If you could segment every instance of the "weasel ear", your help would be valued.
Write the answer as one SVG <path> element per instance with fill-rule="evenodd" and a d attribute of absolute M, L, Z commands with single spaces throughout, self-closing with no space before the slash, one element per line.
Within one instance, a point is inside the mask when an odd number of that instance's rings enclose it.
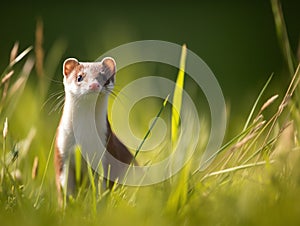
<path fill-rule="evenodd" d="M 114 59 L 110 57 L 105 57 L 102 61 L 102 63 L 104 67 L 104 72 L 106 75 L 106 76 L 110 77 L 115 75 L 116 71 L 116 63 Z"/>
<path fill-rule="evenodd" d="M 77 59 L 73 58 L 69 58 L 65 60 L 63 64 L 63 75 L 67 77 L 68 77 L 73 70 L 78 64 L 79 66 L 79 63 Z"/>

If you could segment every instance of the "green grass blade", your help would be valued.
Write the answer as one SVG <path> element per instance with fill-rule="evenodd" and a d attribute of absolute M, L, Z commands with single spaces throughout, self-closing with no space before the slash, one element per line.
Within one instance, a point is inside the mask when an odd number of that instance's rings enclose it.
<path fill-rule="evenodd" d="M 252 118 L 255 110 L 258 104 L 258 103 L 267 87 L 268 87 L 269 84 L 272 79 L 273 75 L 273 72 L 270 77 L 268 79 L 263 88 L 260 92 L 251 110 L 246 122 L 243 129 L 244 132 L 249 125 L 250 121 Z"/>
<path fill-rule="evenodd" d="M 92 191 L 92 212 L 95 216 L 97 207 L 96 189 L 95 180 L 93 172 L 91 167 L 89 163 L 87 167 L 88 173 L 88 175 Z"/>
<path fill-rule="evenodd" d="M 181 169 L 180 174 L 178 179 L 177 184 L 172 191 L 171 195 L 169 197 L 166 207 L 167 212 L 172 213 L 176 212 L 178 209 L 186 204 L 188 197 L 188 187 L 189 183 L 187 183 L 190 175 L 191 169 L 191 162 L 189 162 Z"/>
<path fill-rule="evenodd" d="M 169 95 L 165 98 L 165 99 L 160 109 L 155 118 L 150 126 L 150 127 L 144 137 L 142 141 L 135 152 L 135 154 L 133 160 L 135 160 L 143 145 L 145 141 L 148 137 L 149 136 L 151 131 L 155 125 L 157 121 L 157 120 L 161 114 L 166 105 L 168 101 Z"/>
<path fill-rule="evenodd" d="M 52 141 L 49 153 L 47 159 L 46 164 L 42 178 L 41 184 L 40 184 L 37 195 L 36 199 L 34 203 L 34 207 L 37 208 L 39 204 L 43 186 L 45 182 L 46 175 L 49 167 L 51 156 L 52 158 L 52 154 L 54 149 L 55 137 Z"/>
<path fill-rule="evenodd" d="M 182 47 L 182 50 L 180 62 L 180 66 L 176 82 L 176 85 L 174 91 L 172 106 L 171 130 L 172 147 L 173 146 L 174 146 L 177 140 L 178 134 L 178 128 L 180 124 L 180 115 L 182 100 L 182 95 L 184 84 L 184 74 L 187 51 L 187 49 L 185 43 Z"/>
<path fill-rule="evenodd" d="M 81 150 L 79 146 L 76 146 L 75 149 L 75 156 L 74 154 L 75 162 L 75 177 L 77 186 L 81 185 L 80 184 L 81 178 Z"/>
<path fill-rule="evenodd" d="M 177 76 L 176 85 L 174 89 L 174 92 L 172 105 L 171 128 L 171 134 L 172 148 L 175 146 L 178 138 L 178 129 L 180 125 L 180 114 L 182 102 L 182 96 L 184 84 L 185 64 L 186 60 L 187 50 L 186 45 L 183 45 L 181 54 L 179 71 Z M 176 188 L 174 189 L 169 197 L 166 208 L 167 212 L 176 212 L 179 208 L 185 204 L 187 200 L 188 188 L 188 183 L 184 183 L 186 182 L 189 176 L 191 168 L 191 163 L 187 163 L 184 167 L 180 172 L 177 182 Z"/>
<path fill-rule="evenodd" d="M 271 0 L 271 4 L 274 17 L 275 24 L 277 35 L 279 42 L 281 48 L 285 59 L 287 63 L 288 69 L 291 76 L 294 74 L 295 70 L 295 60 L 291 49 L 284 19 L 281 7 L 279 0 Z"/>

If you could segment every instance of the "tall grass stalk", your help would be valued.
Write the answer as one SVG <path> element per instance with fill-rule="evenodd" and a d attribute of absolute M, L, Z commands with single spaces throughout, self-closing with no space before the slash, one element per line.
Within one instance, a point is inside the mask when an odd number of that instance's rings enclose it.
<path fill-rule="evenodd" d="M 178 137 L 178 129 L 180 125 L 180 114 L 182 102 L 182 96 L 184 85 L 185 64 L 186 63 L 187 49 L 185 43 L 182 47 L 180 62 L 179 67 L 179 71 L 177 76 L 175 88 L 174 89 L 172 106 L 171 127 L 171 128 L 172 147 L 174 147 L 177 141 Z"/>
<path fill-rule="evenodd" d="M 179 71 L 177 77 L 173 95 L 172 109 L 171 122 L 171 136 L 172 150 L 176 145 L 178 138 L 180 123 L 180 116 L 182 101 L 182 97 L 184 86 L 185 67 L 187 54 L 187 48 L 185 44 L 182 47 L 180 62 L 179 67 Z M 178 177 L 176 183 L 172 183 L 175 185 L 175 189 L 173 189 L 168 199 L 166 207 L 167 212 L 175 213 L 178 209 L 186 203 L 187 199 L 188 187 L 188 183 L 182 183 L 182 181 L 186 181 L 189 177 L 190 172 L 191 168 L 191 164 L 189 161 L 181 170 Z"/>
<path fill-rule="evenodd" d="M 34 207 L 37 208 L 38 208 L 40 199 L 42 192 L 43 187 L 45 182 L 45 180 L 48 170 L 50 162 L 54 148 L 54 139 L 53 139 L 47 159 L 45 167 L 42 178 L 37 194 L 36 199 L 34 203 Z M 66 200 L 65 199 L 65 195 L 64 198 L 64 204 Z"/>
<path fill-rule="evenodd" d="M 294 74 L 296 66 L 295 62 L 295 58 L 293 54 L 291 49 L 287 31 L 286 28 L 285 22 L 282 11 L 281 4 L 279 0 L 271 0 L 271 4 L 274 17 L 275 24 L 277 35 L 282 52 L 287 63 L 289 72 L 291 76 Z"/>
<path fill-rule="evenodd" d="M 150 134 L 157 121 L 161 114 L 164 108 L 165 108 L 169 98 L 169 95 L 168 95 L 163 102 L 163 103 L 155 118 L 152 122 L 150 126 L 142 140 L 142 141 L 136 150 L 134 156 L 133 161 L 135 160 L 141 149 L 146 140 Z"/>
<path fill-rule="evenodd" d="M 258 104 L 260 100 L 263 95 L 263 94 L 271 81 L 273 76 L 273 73 L 268 79 L 264 86 L 260 92 L 254 103 L 253 107 L 251 109 L 250 113 L 244 126 L 243 131 L 245 131 L 247 127 L 248 127 L 251 120 L 253 116 Z"/>

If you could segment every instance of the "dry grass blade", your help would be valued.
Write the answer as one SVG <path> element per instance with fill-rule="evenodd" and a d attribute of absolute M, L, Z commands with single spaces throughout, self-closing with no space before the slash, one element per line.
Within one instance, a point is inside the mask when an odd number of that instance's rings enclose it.
<path fill-rule="evenodd" d="M 260 111 L 259 116 L 261 113 L 262 112 L 269 106 L 277 99 L 279 95 L 277 94 L 273 96 L 266 101 L 261 108 Z"/>
<path fill-rule="evenodd" d="M 291 122 L 289 122 L 285 124 L 280 130 L 277 134 L 276 136 L 271 139 L 270 139 L 266 142 L 264 142 L 262 146 L 257 150 L 250 155 L 247 159 L 243 161 L 243 164 L 245 164 L 251 160 L 260 153 L 261 153 L 265 150 L 269 148 L 269 150 L 271 146 L 275 144 L 275 143 L 281 135 L 285 129 L 289 127 L 291 124 Z"/>
<path fill-rule="evenodd" d="M 36 41 L 35 42 L 35 50 L 36 62 L 35 66 L 36 70 L 38 76 L 41 77 L 44 75 L 44 68 L 43 64 L 44 60 L 44 51 L 42 46 L 43 44 L 43 23 L 41 19 L 38 19 L 37 24 L 35 36 Z"/>
<path fill-rule="evenodd" d="M 32 46 L 30 46 L 21 53 L 16 57 L 15 56 L 16 47 L 13 47 L 13 49 L 11 55 L 11 60 L 10 64 L 9 64 L 1 75 L 1 79 L 7 75 L 13 66 L 26 56 L 32 49 Z"/>
<path fill-rule="evenodd" d="M 295 73 L 290 84 L 282 101 L 278 108 L 277 112 L 275 114 L 270 121 L 271 122 L 272 120 L 272 124 L 265 138 L 264 144 L 266 143 L 269 138 L 272 131 L 274 127 L 277 120 L 283 111 L 286 106 L 287 106 L 288 102 L 293 95 L 297 86 L 298 86 L 300 79 L 300 64 L 299 64 Z"/>
<path fill-rule="evenodd" d="M 35 156 L 32 168 L 32 178 L 33 180 L 36 179 L 36 178 L 38 174 L 39 159 L 38 156 Z"/>
<path fill-rule="evenodd" d="M 4 115 L 9 117 L 14 111 L 14 110 L 18 103 L 18 101 L 22 94 L 31 71 L 34 65 L 34 61 L 33 58 L 28 58 L 24 65 L 21 73 L 19 77 L 9 88 L 7 92 L 7 94 L 5 94 L 5 99 L 2 98 L 2 102 L 0 106 L 0 112 L 5 106 L 5 113 Z M 9 83 L 4 83 L 7 84 Z"/>
<path fill-rule="evenodd" d="M 295 91 L 299 83 L 300 77 L 300 62 L 297 67 L 296 71 L 294 75 L 290 86 L 288 90 L 290 95 L 288 96 L 292 96 L 292 95 Z"/>
<path fill-rule="evenodd" d="M 218 150 L 209 158 L 203 163 L 205 163 L 209 162 L 209 161 L 217 156 L 221 153 L 226 150 L 233 145 L 234 145 L 234 143 L 239 141 L 247 136 L 253 129 L 257 125 L 253 124 L 251 125 L 240 133 L 234 137 L 229 141 L 225 144 Z M 197 170 L 193 172 L 192 175 L 193 175 L 200 171 L 198 170 Z"/>
<path fill-rule="evenodd" d="M 10 66 L 12 66 L 13 61 L 16 59 L 18 51 L 19 45 L 19 44 L 20 43 L 16 42 L 13 47 L 11 51 L 10 58 Z"/>
<path fill-rule="evenodd" d="M 27 78 L 30 73 L 32 69 L 34 64 L 34 60 L 30 58 L 26 61 L 26 62 L 23 68 L 22 75 L 23 73 L 23 75 L 19 77 L 17 81 L 12 85 L 9 92 L 9 96 L 11 96 L 15 94 L 23 85 L 27 80 Z"/>
<path fill-rule="evenodd" d="M 0 112 L 2 112 L 2 108 L 4 104 L 5 100 L 6 99 L 9 87 L 9 82 L 6 82 L 4 85 L 4 87 L 1 100 L 0 107 Z"/>
<path fill-rule="evenodd" d="M 11 62 L 10 67 L 12 67 L 14 65 L 27 55 L 33 48 L 31 45 L 30 47 L 29 47 L 26 49 L 20 54 Z"/>
<path fill-rule="evenodd" d="M 205 175 L 201 180 L 201 182 L 210 177 L 219 175 L 228 173 L 233 172 L 240 170 L 254 167 L 259 166 L 263 166 L 267 164 L 272 164 L 276 161 L 272 160 L 268 162 L 267 161 L 263 161 L 255 163 L 246 164 L 238 166 L 225 169 L 218 171 L 213 172 Z"/>
<path fill-rule="evenodd" d="M 254 137 L 256 136 L 256 133 L 251 133 L 248 135 L 240 141 L 234 145 L 234 146 L 230 148 L 230 151 L 233 151 L 240 148 L 247 143 Z"/>
<path fill-rule="evenodd" d="M 8 132 L 8 118 L 6 117 L 5 119 L 3 131 L 3 137 L 5 140 Z"/>
<path fill-rule="evenodd" d="M 12 76 L 14 73 L 13 69 L 12 71 L 11 71 L 4 76 L 1 81 L 1 85 L 2 85 L 8 81 Z"/>

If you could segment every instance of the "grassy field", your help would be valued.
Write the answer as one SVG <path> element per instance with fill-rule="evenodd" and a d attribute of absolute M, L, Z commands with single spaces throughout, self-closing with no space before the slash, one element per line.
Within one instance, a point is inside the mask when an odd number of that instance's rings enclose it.
<path fill-rule="evenodd" d="M 170 179 L 155 185 L 139 187 L 116 186 L 112 191 L 100 191 L 96 194 L 92 187 L 74 197 L 70 197 L 67 205 L 63 210 L 58 207 L 54 178 L 52 141 L 59 118 L 62 98 L 62 93 L 51 93 L 50 87 L 53 83 L 62 88 L 62 83 L 44 75 L 54 75 L 56 69 L 60 67 L 58 60 L 64 54 L 65 48 L 64 43 L 59 42 L 47 52 L 46 57 L 42 45 L 42 25 L 38 23 L 34 48 L 30 47 L 20 51 L 17 43 L 11 51 L 9 65 L 2 71 L 0 89 L 0 120 L 2 132 L 0 154 L 0 222 L 0 226 L 23 225 L 196 225 L 300 225 L 300 201 L 300 106 L 300 91 L 299 87 L 300 71 L 296 58 L 291 50 L 282 13 L 276 2 L 271 0 L 274 15 L 278 40 L 288 66 L 286 77 L 290 85 L 281 87 L 279 96 L 275 93 L 269 97 L 267 93 L 272 76 L 265 84 L 261 84 L 261 91 L 249 106 L 249 115 L 244 115 L 239 123 L 243 129 L 234 136 L 228 138 L 218 152 L 212 164 L 203 171 L 197 171 L 197 161 L 205 144 L 205 138 L 200 143 L 196 155 L 181 171 Z M 49 115 L 49 111 L 57 107 L 56 114 Z M 141 109 L 138 113 L 143 114 Z"/>

